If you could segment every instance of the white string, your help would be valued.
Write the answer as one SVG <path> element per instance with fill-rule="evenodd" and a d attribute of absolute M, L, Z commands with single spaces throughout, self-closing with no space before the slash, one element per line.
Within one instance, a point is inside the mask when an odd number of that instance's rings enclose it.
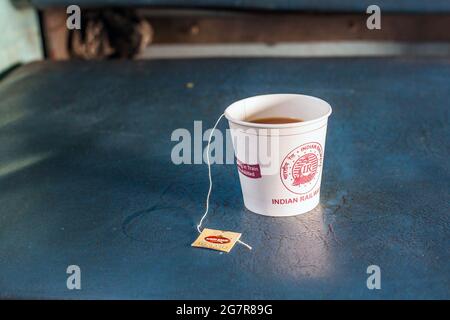
<path fill-rule="evenodd" d="M 197 226 L 197 230 L 200 234 L 201 232 L 201 228 L 203 221 L 206 217 L 208 213 L 209 209 L 209 202 L 212 189 L 212 176 L 211 172 L 210 153 L 210 145 L 212 136 L 217 126 L 220 121 L 224 116 L 224 114 L 220 114 L 222 115 L 219 117 L 211 131 L 208 139 L 207 150 L 206 149 L 207 155 L 208 174 L 209 180 L 209 187 L 206 199 L 206 206 L 205 211 Z M 238 242 L 246 247 L 252 251 L 252 247 L 244 242 L 240 240 L 236 240 Z"/>

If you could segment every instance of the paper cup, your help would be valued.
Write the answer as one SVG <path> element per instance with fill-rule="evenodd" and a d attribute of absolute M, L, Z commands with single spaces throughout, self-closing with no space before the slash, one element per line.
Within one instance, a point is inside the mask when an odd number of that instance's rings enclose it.
<path fill-rule="evenodd" d="M 316 207 L 319 203 L 327 124 L 328 118 L 332 111 L 331 107 L 327 102 L 315 97 L 296 94 L 273 94 L 251 97 L 235 102 L 226 109 L 225 116 L 228 120 L 238 169 L 245 207 L 249 210 L 256 213 L 269 216 L 291 216 L 301 214 L 309 211 Z M 246 120 L 271 117 L 286 117 L 302 119 L 302 122 L 279 124 L 267 124 L 251 123 Z"/>

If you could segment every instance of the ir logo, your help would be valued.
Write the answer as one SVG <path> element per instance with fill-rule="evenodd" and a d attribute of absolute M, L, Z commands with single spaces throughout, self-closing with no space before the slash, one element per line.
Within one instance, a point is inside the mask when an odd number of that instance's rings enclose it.
<path fill-rule="evenodd" d="M 381 270 L 379 266 L 375 265 L 370 265 L 369 267 L 368 265 L 366 272 L 371 275 L 367 278 L 367 280 L 366 285 L 369 290 L 377 289 L 377 290 L 381 289 Z"/>
<path fill-rule="evenodd" d="M 366 25 L 369 30 L 373 30 L 375 29 L 380 30 L 381 28 L 381 10 L 379 6 L 375 5 L 369 5 L 371 6 L 367 7 L 366 13 L 371 15 L 367 18 L 366 23 Z"/>
<path fill-rule="evenodd" d="M 67 7 L 66 12 L 69 16 L 68 16 L 66 21 L 66 25 L 69 30 L 77 29 L 81 29 L 81 10 L 79 6 L 77 5 L 71 5 Z"/>
<path fill-rule="evenodd" d="M 67 268 L 66 273 L 71 275 L 67 278 L 66 286 L 67 285 L 68 290 L 75 290 L 73 289 L 80 290 L 81 288 L 81 270 L 79 266 L 77 265 L 69 265 Z"/>

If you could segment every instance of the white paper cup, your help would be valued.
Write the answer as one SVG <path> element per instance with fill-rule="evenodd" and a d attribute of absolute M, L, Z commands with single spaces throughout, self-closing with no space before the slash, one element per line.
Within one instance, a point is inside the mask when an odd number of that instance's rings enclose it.
<path fill-rule="evenodd" d="M 245 207 L 249 210 L 256 213 L 269 216 L 291 216 L 301 214 L 309 211 L 316 207 L 319 203 L 327 124 L 328 118 L 332 111 L 331 107 L 327 102 L 315 97 L 296 94 L 271 94 L 252 97 L 237 101 L 229 106 L 225 111 L 225 116 L 228 120 L 236 158 Z M 266 124 L 252 123 L 245 120 L 269 117 L 288 117 L 302 119 L 303 122 L 280 124 Z"/>

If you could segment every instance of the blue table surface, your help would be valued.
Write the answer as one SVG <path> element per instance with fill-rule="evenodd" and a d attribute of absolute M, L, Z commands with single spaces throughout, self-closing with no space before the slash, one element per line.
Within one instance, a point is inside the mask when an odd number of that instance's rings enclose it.
<path fill-rule="evenodd" d="M 225 59 L 83 62 L 40 62 L 22 66 L 0 82 L 0 297 L 15 298 L 290 299 L 355 298 L 369 299 L 394 298 L 450 298 L 450 130 L 449 125 L 450 59 L 378 58 L 360 59 Z M 189 247 L 197 235 L 195 225 L 203 213 L 207 185 L 207 165 L 174 165 L 171 161 L 171 132 L 177 128 L 193 129 L 193 120 L 204 120 L 203 129 L 210 128 L 220 113 L 234 100 L 253 95 L 280 92 L 302 93 L 322 97 L 334 107 L 329 123 L 320 206 L 311 212 L 297 217 L 273 218 L 256 215 L 244 209 L 235 165 L 217 165 L 213 167 L 214 188 L 210 215 L 205 222 L 208 227 L 244 232 L 242 239 L 254 246 L 252 252 L 239 244 L 228 254 Z M 81 290 L 67 290 L 67 265 L 78 265 L 81 269 Z M 381 267 L 381 290 L 369 290 L 366 285 L 368 265 Z M 227 125 L 224 120 L 218 128 L 224 131 Z"/>

